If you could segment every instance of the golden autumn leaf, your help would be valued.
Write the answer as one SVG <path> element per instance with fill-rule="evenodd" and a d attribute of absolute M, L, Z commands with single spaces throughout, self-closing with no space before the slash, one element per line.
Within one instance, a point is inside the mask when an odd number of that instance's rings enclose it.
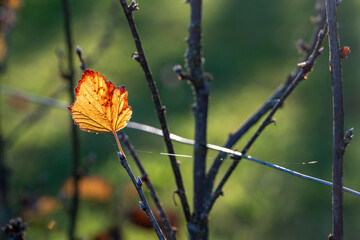
<path fill-rule="evenodd" d="M 128 106 L 127 93 L 124 87 L 117 87 L 110 81 L 106 81 L 105 77 L 96 72 L 87 69 L 84 73 L 75 90 L 76 100 L 69 108 L 75 123 L 84 131 L 100 133 L 105 132 L 112 132 L 114 133 L 123 128 L 124 128 L 131 117 L 132 111 L 130 106 Z"/>
<path fill-rule="evenodd" d="M 125 156 L 121 148 L 116 132 L 125 127 L 132 114 L 132 110 L 130 106 L 128 106 L 127 93 L 125 90 L 124 86 L 118 87 L 114 85 L 111 81 L 106 81 L 105 77 L 97 72 L 90 70 L 86 70 L 84 73 L 75 90 L 76 101 L 68 108 L 72 115 L 74 121 L 81 129 L 85 131 L 99 133 L 108 132 L 112 132 L 115 136 L 119 149 L 120 153 Z"/>

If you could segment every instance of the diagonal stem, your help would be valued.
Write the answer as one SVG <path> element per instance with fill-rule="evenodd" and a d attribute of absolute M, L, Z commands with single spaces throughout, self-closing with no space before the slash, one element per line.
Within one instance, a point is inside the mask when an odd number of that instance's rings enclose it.
<path fill-rule="evenodd" d="M 124 168 L 129 176 L 133 184 L 137 191 L 141 201 L 139 203 L 141 208 L 147 215 L 157 235 L 159 240 L 165 240 L 165 238 L 150 208 L 148 203 L 142 190 L 142 181 L 140 177 L 139 176 L 137 181 L 134 175 L 130 168 L 130 167 L 127 162 L 125 155 L 122 154 L 122 149 L 117 135 L 116 132 L 113 132 L 115 138 L 118 145 L 119 149 L 118 157 L 121 164 Z"/>
<path fill-rule="evenodd" d="M 172 142 L 170 138 L 170 133 L 167 124 L 165 113 L 165 108 L 162 104 L 153 77 L 146 59 L 145 55 L 139 35 L 132 14 L 133 10 L 127 6 L 126 0 L 119 0 L 122 7 L 127 20 L 129 26 L 137 49 L 136 58 L 140 64 L 142 68 L 149 87 L 156 110 L 157 115 L 163 132 L 164 139 L 169 155 L 171 165 L 174 175 L 177 187 L 177 192 L 179 196 L 186 221 L 189 222 L 191 214 L 190 213 L 190 208 L 187 199 L 185 189 L 183 184 L 182 177 L 178 163 L 174 155 L 175 153 Z"/>
<path fill-rule="evenodd" d="M 139 169 L 141 173 L 141 177 L 142 181 L 144 181 L 153 199 L 158 211 L 165 229 L 168 235 L 171 240 L 175 240 L 176 238 L 176 233 L 171 226 L 171 225 L 166 215 L 159 198 L 155 190 L 154 186 L 153 186 L 149 177 L 136 153 L 132 144 L 130 141 L 128 136 L 122 131 L 118 132 L 118 136 L 120 136 L 120 141 L 123 142 L 129 151 Z"/>
<path fill-rule="evenodd" d="M 226 148 L 232 148 L 247 131 L 255 124 L 270 110 L 274 107 L 277 102 L 285 92 L 292 82 L 294 82 L 296 76 L 302 71 L 302 67 L 298 66 L 294 73 L 290 75 L 286 81 L 280 85 L 270 98 L 241 126 L 239 128 L 234 134 L 230 134 L 228 139 L 224 146 Z M 321 0 L 317 0 L 316 9 L 318 13 L 318 21 L 314 30 L 309 50 L 308 50 L 304 60 L 308 59 L 314 50 L 316 46 L 318 40 L 318 36 L 319 32 L 323 29 L 326 23 L 326 19 L 324 5 Z M 208 172 L 207 177 L 208 191 L 212 191 L 216 176 L 224 160 L 228 154 L 223 152 L 219 152 L 214 161 Z"/>
<path fill-rule="evenodd" d="M 247 143 L 241 152 L 242 156 L 245 154 L 267 126 L 272 122 L 272 118 L 273 116 L 287 98 L 292 92 L 298 84 L 302 80 L 307 76 L 312 69 L 314 63 L 316 59 L 321 53 L 320 49 L 323 41 L 326 35 L 327 27 L 318 33 L 318 40 L 315 48 L 312 54 L 308 58 L 308 59 L 300 64 L 302 67 L 300 72 L 296 76 L 294 80 L 287 89 L 280 99 L 275 105 L 265 119 L 251 138 Z M 234 161 L 227 171 L 209 200 L 206 205 L 205 209 L 211 210 L 212 207 L 217 198 L 222 194 L 222 189 L 225 184 L 236 167 L 241 161 L 242 157 L 235 157 L 236 161 Z M 204 213 L 208 215 L 208 212 Z"/>

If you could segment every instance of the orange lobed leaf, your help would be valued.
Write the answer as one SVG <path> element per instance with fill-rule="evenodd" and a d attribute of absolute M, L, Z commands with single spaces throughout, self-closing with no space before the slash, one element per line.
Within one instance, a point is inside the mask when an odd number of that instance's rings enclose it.
<path fill-rule="evenodd" d="M 124 128 L 131 117 L 132 113 L 131 107 L 128 106 L 127 93 L 125 90 L 124 86 L 118 87 L 114 85 L 111 81 L 106 81 L 105 77 L 97 72 L 90 70 L 86 70 L 84 73 L 75 90 L 76 101 L 68 108 L 72 115 L 74 122 L 84 131 L 100 133 L 105 132 L 112 132 L 114 133 L 123 128 Z"/>

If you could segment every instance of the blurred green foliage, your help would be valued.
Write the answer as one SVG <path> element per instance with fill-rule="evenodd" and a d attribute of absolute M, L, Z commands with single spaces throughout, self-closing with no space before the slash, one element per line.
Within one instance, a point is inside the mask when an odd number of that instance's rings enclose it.
<path fill-rule="evenodd" d="M 236 130 L 268 97 L 296 66 L 301 57 L 295 47 L 295 41 L 301 38 L 307 41 L 314 29 L 309 17 L 315 15 L 315 1 L 292 0 L 231 1 L 223 2 L 208 0 L 203 2 L 203 53 L 205 60 L 204 69 L 213 75 L 208 124 L 208 142 L 221 145 L 226 141 L 228 134 Z M 224 189 L 225 196 L 218 200 L 210 217 L 210 239 L 245 239 L 249 240 L 270 239 L 324 239 L 331 231 L 331 188 L 290 176 L 244 160 L 239 166 Z M 306 174 L 331 180 L 332 132 L 331 88 L 326 40 L 324 53 L 315 64 L 313 72 L 300 85 L 276 115 L 278 124 L 269 126 L 249 152 L 253 156 Z M 19 132 L 13 130 L 38 106 L 32 103 L 20 102 L 8 96 L 1 96 L 2 135 L 12 140 L 5 150 L 6 163 L 11 170 L 10 181 L 10 198 L 14 216 L 21 215 L 24 209 L 21 199 L 29 195 L 43 195 L 58 196 L 61 186 L 71 173 L 70 114 L 66 111 L 44 107 L 46 114 L 35 122 L 26 121 Z M 129 103 L 133 109 L 133 121 L 159 127 L 147 85 L 139 65 L 129 57 L 135 50 L 127 24 L 117 1 L 71 1 L 74 43 L 82 47 L 84 56 L 90 68 L 101 73 L 118 85 L 125 85 L 129 95 Z M 192 90 L 187 83 L 178 81 L 171 69 L 176 64 L 183 64 L 190 7 L 182 1 L 139 1 L 140 9 L 134 14 L 140 35 L 163 102 L 166 107 L 171 132 L 193 139 Z M 26 0 L 18 13 L 18 21 L 9 38 L 7 68 L 1 79 L 2 84 L 45 96 L 66 85 L 59 72 L 56 49 L 65 49 L 62 1 Z M 81 201 L 77 236 L 89 240 L 116 223 L 121 225 L 123 239 L 156 239 L 154 231 L 141 229 L 129 221 L 126 210 L 139 204 L 136 197 L 125 194 L 130 181 L 118 162 L 115 142 L 111 134 L 94 134 L 81 132 L 81 155 L 84 163 L 91 152 L 97 156 L 88 174 L 101 175 L 114 186 L 113 200 L 108 205 Z M 360 43 L 360 2 L 345 0 L 337 10 L 342 44 L 350 46 L 352 53 L 343 63 L 345 114 L 346 127 L 355 127 L 355 137 L 345 153 L 344 184 L 359 191 L 360 184 L 358 172 L 360 151 L 356 130 L 360 127 L 359 95 L 360 83 L 359 53 Z M 126 129 L 166 208 L 176 212 L 179 217 L 179 239 L 186 239 L 186 230 L 180 206 L 175 207 L 171 196 L 175 186 L 168 158 L 159 154 L 166 151 L 162 139 L 149 134 Z M 29 226 L 28 239 L 66 239 L 68 217 L 61 208 L 52 215 L 27 219 Z M 345 222 L 345 239 L 356 239 L 360 234 L 360 203 L 357 197 L 344 193 Z M 192 159 L 179 158 L 189 200 L 192 204 Z M 192 147 L 175 144 L 176 153 L 192 155 Z M 234 148 L 241 149 L 256 128 L 252 128 Z M 64 91 L 56 98 L 69 102 L 68 92 Z M 221 169 L 219 177 L 232 162 L 228 158 Z M 53 219 L 57 222 L 50 232 L 45 226 Z M 208 151 L 208 166 L 217 152 Z M 132 160 L 129 160 L 135 174 L 139 174 Z M 306 165 L 301 163 L 318 160 L 318 164 Z M 80 79 L 81 71 L 76 67 L 76 79 Z"/>

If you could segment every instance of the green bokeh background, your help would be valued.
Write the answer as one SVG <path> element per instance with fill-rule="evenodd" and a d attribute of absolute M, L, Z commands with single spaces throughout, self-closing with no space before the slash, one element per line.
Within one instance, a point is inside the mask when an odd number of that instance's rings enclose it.
<path fill-rule="evenodd" d="M 309 40 L 314 29 L 309 17 L 315 15 L 315 1 L 293 0 L 225 1 L 203 0 L 203 53 L 205 60 L 204 69 L 213 75 L 208 120 L 208 142 L 223 146 L 229 133 L 235 131 L 271 94 L 294 69 L 301 58 L 293 44 L 299 39 Z M 210 239 L 245 239 L 249 240 L 272 239 L 325 239 L 331 231 L 331 188 L 294 177 L 244 160 L 238 167 L 224 188 L 225 196 L 218 200 L 210 216 Z M 324 54 L 320 56 L 307 80 L 303 81 L 276 115 L 278 124 L 269 126 L 250 150 L 252 156 L 313 176 L 331 180 L 332 135 L 331 82 L 328 65 L 328 49 L 326 39 Z M 14 108 L 14 99 L 1 95 L 1 127 L 8 144 L 5 150 L 6 163 L 11 170 L 10 185 L 11 206 L 15 217 L 22 214 L 20 199 L 24 193 L 57 196 L 62 185 L 71 172 L 70 112 L 57 109 L 46 109 L 44 116 L 35 122 L 26 121 L 18 131 L 14 130 L 38 105 L 26 102 L 25 109 Z M 129 95 L 129 103 L 133 109 L 133 121 L 159 127 L 150 94 L 140 66 L 129 57 L 136 50 L 118 1 L 71 0 L 74 43 L 82 48 L 90 68 L 103 74 L 117 85 L 125 85 Z M 139 0 L 140 10 L 134 14 L 143 45 L 163 103 L 167 109 L 167 117 L 171 132 L 189 138 L 193 138 L 194 121 L 191 109 L 193 102 L 192 90 L 186 82 L 180 82 L 171 69 L 176 63 L 183 66 L 190 6 L 181 1 L 149 1 Z M 18 14 L 18 21 L 9 38 L 9 53 L 6 72 L 0 76 L 2 84 L 47 97 L 56 89 L 66 86 L 66 82 L 60 77 L 56 49 L 65 49 L 62 1 L 25 0 Z M 91 239 L 117 222 L 121 224 L 123 239 L 156 239 L 155 233 L 132 224 L 126 216 L 126 209 L 138 205 L 138 199 L 124 194 L 129 180 L 116 157 L 116 144 L 111 134 L 96 134 L 80 132 L 81 156 L 84 161 L 90 153 L 95 153 L 97 157 L 88 174 L 102 176 L 114 185 L 114 196 L 111 204 L 100 204 L 81 201 L 77 233 L 82 239 Z M 345 154 L 344 184 L 359 191 L 360 141 L 356 134 L 360 126 L 359 96 L 360 84 L 360 37 L 360 3 L 356 1 L 344 1 L 338 9 L 339 29 L 342 45 L 350 46 L 352 53 L 343 63 L 345 127 L 355 127 L 355 137 Z M 172 196 L 175 186 L 168 158 L 159 154 L 166 151 L 162 138 L 130 129 L 126 129 L 158 192 L 164 206 L 177 214 L 180 220 L 179 239 L 186 239 L 186 229 L 180 206 L 174 206 Z M 28 239 L 67 239 L 68 215 L 60 208 L 55 214 L 35 220 L 28 219 Z M 344 193 L 345 239 L 358 239 L 360 235 L 360 198 Z M 192 158 L 178 158 L 190 203 L 192 203 Z M 177 154 L 192 155 L 191 146 L 174 143 Z M 252 128 L 234 148 L 241 149 L 256 128 Z M 56 98 L 70 103 L 68 93 L 64 91 Z M 56 220 L 55 228 L 50 231 L 45 227 L 50 220 Z M 225 160 L 219 176 L 224 173 L 232 160 Z M 208 151 L 208 166 L 217 152 Z M 81 73 L 76 59 L 76 79 L 80 79 Z M 128 159 L 135 173 L 139 175 L 133 161 Z M 303 165 L 303 163 L 317 160 L 317 164 Z M 106 39 L 108 44 L 105 48 L 101 39 Z"/>

